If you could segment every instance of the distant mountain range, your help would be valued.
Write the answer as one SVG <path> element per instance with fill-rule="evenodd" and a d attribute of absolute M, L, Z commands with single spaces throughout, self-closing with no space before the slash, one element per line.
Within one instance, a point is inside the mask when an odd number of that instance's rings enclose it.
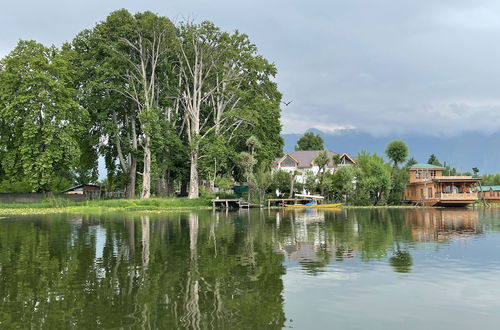
<path fill-rule="evenodd" d="M 436 137 L 412 135 L 404 136 L 375 137 L 355 130 L 347 130 L 336 133 L 325 133 L 316 129 L 309 129 L 314 133 L 318 134 L 323 138 L 325 148 L 338 153 L 346 152 L 354 156 L 360 151 L 364 150 L 384 155 L 385 146 L 392 140 L 400 139 L 406 142 L 410 149 L 410 154 L 419 162 L 426 162 L 431 154 L 435 154 L 441 162 L 445 161 L 459 171 L 467 171 L 472 172 L 472 167 L 480 168 L 480 174 L 500 172 L 500 131 L 490 135 L 478 133 L 467 133 L 454 137 Z M 284 152 L 293 151 L 297 141 L 303 134 L 283 134 L 285 145 Z"/>

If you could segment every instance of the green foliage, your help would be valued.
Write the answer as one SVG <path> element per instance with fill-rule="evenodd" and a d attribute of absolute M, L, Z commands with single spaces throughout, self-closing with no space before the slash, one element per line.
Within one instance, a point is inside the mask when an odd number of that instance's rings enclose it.
<path fill-rule="evenodd" d="M 278 190 L 282 193 L 288 192 L 290 190 L 291 180 L 291 176 L 289 172 L 280 169 L 273 171 L 271 186 L 273 190 Z"/>
<path fill-rule="evenodd" d="M 332 201 L 345 203 L 349 203 L 353 200 L 356 190 L 356 178 L 358 174 L 358 166 L 345 166 L 337 169 L 333 174 L 329 174 L 327 178 L 328 179 L 327 188 L 327 195 L 328 199 Z"/>
<path fill-rule="evenodd" d="M 409 158 L 405 165 L 405 168 L 409 169 L 414 165 L 418 163 L 418 162 L 414 157 L 410 157 L 412 158 Z"/>
<path fill-rule="evenodd" d="M 321 194 L 324 195 L 325 191 L 325 183 L 326 185 L 325 179 L 327 171 L 328 165 L 331 161 L 330 157 L 327 151 L 325 150 L 321 150 L 316 156 L 313 161 L 313 163 L 319 167 L 319 170 L 318 175 L 320 175 L 320 184 Z"/>
<path fill-rule="evenodd" d="M 386 148 L 385 153 L 388 158 L 393 161 L 395 167 L 400 163 L 404 162 L 406 159 L 408 155 L 408 147 L 403 141 L 399 140 L 394 140 L 389 143 Z"/>
<path fill-rule="evenodd" d="M 8 178 L 24 178 L 35 191 L 47 191 L 59 173 L 64 172 L 76 165 L 80 155 L 79 142 L 84 134 L 88 115 L 86 110 L 76 102 L 76 89 L 72 87 L 74 68 L 70 67 L 66 57 L 54 47 L 48 48 L 33 41 L 20 41 L 15 49 L 0 62 L 0 118 L 2 118 L 0 148 L 5 150 L 2 160 L 2 168 Z"/>
<path fill-rule="evenodd" d="M 307 132 L 297 141 L 297 145 L 295 146 L 295 150 L 299 151 L 300 150 L 322 150 L 324 149 L 323 140 L 319 134 L 316 134 L 312 132 Z"/>
<path fill-rule="evenodd" d="M 431 154 L 427 162 L 429 164 L 437 166 L 443 166 L 443 165 L 434 154 Z"/>
<path fill-rule="evenodd" d="M 327 151 L 325 150 L 321 150 L 316 156 L 313 161 L 313 163 L 319 167 L 321 172 L 322 171 L 325 170 L 328 164 L 331 160 L 329 155 Z"/>
<path fill-rule="evenodd" d="M 29 192 L 33 191 L 33 188 L 31 184 L 25 180 L 21 181 L 13 181 L 3 180 L 0 184 L 0 193 L 18 193 Z"/>
<path fill-rule="evenodd" d="M 44 190 L 59 189 L 68 183 L 89 183 L 97 180 L 97 158 L 103 155 L 108 173 L 107 186 L 115 190 L 127 189 L 127 196 L 134 198 L 136 187 L 143 179 L 135 176 L 147 168 L 147 150 L 151 150 L 151 173 L 158 194 L 170 193 L 184 183 L 192 170 L 190 159 L 199 160 L 194 166 L 199 173 L 198 178 L 213 183 L 218 176 L 250 179 L 254 165 L 269 167 L 273 159 L 282 153 L 283 141 L 281 137 L 280 108 L 281 96 L 274 78 L 277 73 L 276 67 L 260 55 L 248 36 L 237 31 L 229 34 L 208 21 L 198 24 L 181 23 L 176 27 L 168 18 L 149 12 L 133 14 L 123 9 L 113 12 L 92 28 L 82 31 L 60 49 L 45 47 L 33 41 L 21 41 L 14 51 L 3 59 L 0 65 L 0 181 L 13 182 L 6 190 Z M 203 96 L 199 103 L 198 131 L 189 136 L 192 114 L 184 104 L 186 86 L 193 82 L 193 77 L 181 70 L 182 64 L 191 63 L 200 54 L 207 60 L 200 92 Z M 252 170 L 240 164 L 241 152 L 248 152 L 253 158 Z M 151 60 L 153 47 L 160 50 L 155 69 Z M 136 77 L 149 76 L 154 85 Z M 27 185 L 14 184 L 24 177 Z M 193 147 L 197 147 L 195 158 L 190 157 Z M 194 49 L 194 43 L 202 48 Z M 204 55 L 195 52 L 201 49 Z"/>
<path fill-rule="evenodd" d="M 217 176 L 215 180 L 215 186 L 223 190 L 230 190 L 234 186 L 234 182 L 232 179 L 232 178 L 225 176 Z"/>
<path fill-rule="evenodd" d="M 256 172 L 254 176 L 253 186 L 257 193 L 259 200 L 259 204 L 262 205 L 264 204 L 264 198 L 268 190 L 271 186 L 272 182 L 272 175 L 270 171 L 262 167 L 260 167 Z"/>
<path fill-rule="evenodd" d="M 356 194 L 354 198 L 354 203 L 357 205 L 384 205 L 388 197 L 391 188 L 392 182 L 391 174 L 392 170 L 391 166 L 385 163 L 382 157 L 375 154 L 371 154 L 365 151 L 361 151 L 357 157 L 357 162 L 359 170 L 357 174 L 356 181 L 357 181 Z"/>
<path fill-rule="evenodd" d="M 317 178 L 314 174 L 313 172 L 308 170 L 308 171 L 305 172 L 304 179 L 304 188 L 311 193 L 315 193 L 318 189 L 318 182 Z"/>
<path fill-rule="evenodd" d="M 495 173 L 497 174 L 485 174 L 479 177 L 482 179 L 481 182 L 482 185 L 492 185 L 490 186 L 496 185 L 500 185 L 500 173 Z"/>
<path fill-rule="evenodd" d="M 409 179 L 409 172 L 408 168 L 404 167 L 405 168 L 393 168 L 392 172 L 391 183 L 391 188 L 389 196 L 386 202 L 390 205 L 401 205 L 404 197 L 404 191 Z"/>

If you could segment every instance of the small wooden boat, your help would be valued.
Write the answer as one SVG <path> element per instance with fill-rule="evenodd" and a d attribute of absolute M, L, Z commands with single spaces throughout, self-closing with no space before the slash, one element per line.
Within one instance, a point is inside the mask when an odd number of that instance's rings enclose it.
<path fill-rule="evenodd" d="M 301 209 L 306 208 L 339 208 L 343 205 L 340 203 L 336 203 L 338 204 L 314 204 L 310 205 L 304 204 L 288 205 L 284 205 L 285 207 L 290 208 L 297 208 Z"/>

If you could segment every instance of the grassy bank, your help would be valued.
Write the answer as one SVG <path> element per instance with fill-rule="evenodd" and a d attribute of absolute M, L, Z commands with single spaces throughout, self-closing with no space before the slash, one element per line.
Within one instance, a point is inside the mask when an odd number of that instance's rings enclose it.
<path fill-rule="evenodd" d="M 37 203 L 12 203 L 0 204 L 0 215 L 27 214 L 43 214 L 81 212 L 128 212 L 137 211 L 158 212 L 180 210 L 203 209 L 211 209 L 211 204 L 209 199 L 200 198 L 198 199 L 176 198 L 152 198 L 148 199 L 136 199 L 130 200 L 126 199 L 108 200 L 101 200 L 78 202 L 73 202 L 62 199 L 50 199 Z"/>

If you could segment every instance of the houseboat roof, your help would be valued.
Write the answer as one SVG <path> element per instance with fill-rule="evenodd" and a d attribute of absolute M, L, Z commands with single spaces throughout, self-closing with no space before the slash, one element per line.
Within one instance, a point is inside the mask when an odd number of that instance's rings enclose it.
<path fill-rule="evenodd" d="M 489 186 L 475 187 L 475 190 L 478 191 L 487 191 L 491 190 L 496 191 L 500 191 L 500 185 L 495 185 L 493 186 Z"/>
<path fill-rule="evenodd" d="M 438 166 L 430 164 L 423 163 L 419 163 L 412 166 L 411 169 L 444 169 L 444 167 L 440 166 Z"/>

